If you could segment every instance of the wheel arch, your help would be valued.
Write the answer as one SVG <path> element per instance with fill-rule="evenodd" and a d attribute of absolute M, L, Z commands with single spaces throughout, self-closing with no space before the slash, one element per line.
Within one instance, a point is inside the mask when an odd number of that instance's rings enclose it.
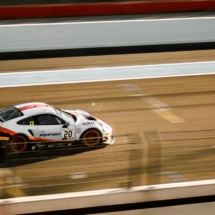
<path fill-rule="evenodd" d="M 98 131 L 99 131 L 100 134 L 103 139 L 103 135 L 101 131 L 101 130 L 96 127 L 91 127 L 89 128 L 88 128 L 82 132 L 81 136 L 80 134 L 80 139 L 82 139 L 85 132 L 90 131 L 88 130 L 94 129 Z"/>
<path fill-rule="evenodd" d="M 29 143 L 29 138 L 26 134 L 22 133 L 18 133 L 14 134 L 14 135 L 10 137 L 9 141 L 10 143 L 12 139 L 17 136 L 24 136 Z"/>
<path fill-rule="evenodd" d="M 80 140 L 84 145 L 89 147 L 93 147 L 97 145 L 102 143 L 103 136 L 101 131 L 97 128 L 92 127 L 90 128 L 85 130 L 81 136 Z M 93 138 L 92 136 L 86 139 L 85 140 L 85 135 L 89 135 L 91 132 L 91 136 L 93 132 L 94 134 L 97 133 L 96 140 L 94 139 L 90 139 Z"/>
<path fill-rule="evenodd" d="M 9 141 L 9 151 L 13 150 L 11 151 L 18 153 L 19 153 L 24 151 L 28 149 L 28 147 L 29 139 L 27 135 L 22 133 L 17 133 L 11 137 Z M 17 138 L 15 137 L 20 137 L 24 139 L 23 146 L 21 149 L 19 147 L 17 150 L 16 145 L 17 145 L 16 142 L 14 144 L 13 140 Z M 20 142 L 21 144 L 23 143 L 21 142 Z"/>

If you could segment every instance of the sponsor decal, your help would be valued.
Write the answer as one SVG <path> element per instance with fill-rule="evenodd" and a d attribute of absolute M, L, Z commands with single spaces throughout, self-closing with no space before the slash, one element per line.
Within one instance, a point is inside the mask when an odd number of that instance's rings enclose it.
<path fill-rule="evenodd" d="M 34 126 L 34 121 L 30 121 L 30 126 Z"/>
<path fill-rule="evenodd" d="M 38 147 L 38 148 L 42 148 L 47 146 L 43 144 L 39 144 Z"/>
<path fill-rule="evenodd" d="M 93 126 L 94 124 L 94 122 L 86 122 L 84 123 L 83 124 L 83 125 L 88 126 Z"/>
<path fill-rule="evenodd" d="M 80 134 L 81 133 L 81 129 L 77 129 L 77 133 Z"/>
<path fill-rule="evenodd" d="M 0 137 L 0 140 L 4 140 L 5 141 L 9 140 L 9 137 Z"/>
<path fill-rule="evenodd" d="M 40 134 L 40 137 L 45 137 L 54 136 L 58 136 L 62 134 L 60 133 L 49 133 L 45 134 Z"/>
<path fill-rule="evenodd" d="M 103 127 L 104 126 L 101 122 L 97 122 L 99 125 Z"/>

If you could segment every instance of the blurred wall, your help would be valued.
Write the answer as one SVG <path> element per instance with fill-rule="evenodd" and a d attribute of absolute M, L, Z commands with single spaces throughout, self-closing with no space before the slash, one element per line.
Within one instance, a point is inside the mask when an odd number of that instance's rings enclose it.
<path fill-rule="evenodd" d="M 0 19 L 25 18 L 35 18 L 58 17 L 85 16 L 121 15 L 136 14 L 159 13 L 181 12 L 196 11 L 215 11 L 215 0 L 207 0 L 193 1 L 189 0 L 169 1 L 153 1 L 155 0 L 147 1 L 108 1 L 100 2 L 102 1 L 72 0 L 28 0 L 2 0 L 0 3 L 3 6 L 0 6 Z"/>

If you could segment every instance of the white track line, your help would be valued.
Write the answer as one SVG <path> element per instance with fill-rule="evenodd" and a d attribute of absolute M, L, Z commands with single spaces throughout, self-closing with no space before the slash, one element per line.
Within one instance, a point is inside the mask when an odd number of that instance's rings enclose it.
<path fill-rule="evenodd" d="M 145 19 L 127 20 L 113 20 L 95 21 L 88 21 L 78 22 L 74 21 L 68 22 L 44 23 L 40 23 L 16 24 L 12 24 L 0 25 L 0 28 L 9 27 L 17 27 L 22 26 L 26 27 L 31 26 L 48 26 L 67 25 L 73 25 L 92 24 L 100 24 L 119 23 L 130 23 L 145 22 L 149 22 L 154 21 L 152 22 L 171 21 L 190 20 L 196 20 L 211 19 L 215 19 L 215 17 L 211 16 L 207 16 L 209 17 L 190 17 L 172 18 L 162 18 L 156 19 L 158 18 L 152 19 Z"/>
<path fill-rule="evenodd" d="M 30 72 L 6 73 L 0 73 L 0 88 L 11 87 L 32 86 L 45 85 L 62 84 L 79 83 L 96 82 L 111 81 L 124 80 L 147 79 L 155 78 L 178 77 L 193 76 L 206 75 L 210 75 L 215 74 L 215 61 L 208 61 L 206 62 L 178 63 L 174 64 L 163 64 L 149 65 L 121 67 L 92 68 L 64 70 L 55 70 L 35 72 L 36 71 Z"/>
<path fill-rule="evenodd" d="M 151 105 L 154 109 L 152 111 L 157 114 L 164 119 L 171 123 L 180 123 L 184 122 L 184 120 L 178 116 L 176 115 L 171 111 L 172 109 L 169 105 L 155 97 L 148 94 L 135 94 L 129 96 L 135 97 L 139 97 L 145 102 Z M 142 89 L 134 84 L 120 84 L 122 85 L 117 85 L 123 87 L 127 91 L 138 91 Z"/>
<path fill-rule="evenodd" d="M 140 65 L 124 66 L 106 67 L 97 67 L 93 68 L 93 67 L 88 68 L 74 69 L 67 69 L 59 70 L 61 69 L 55 70 L 48 70 L 38 71 L 20 72 L 8 72 L 10 73 L 4 72 L 0 73 L 0 76 L 5 75 L 23 74 L 34 74 L 47 72 L 48 73 L 68 72 L 75 71 L 88 71 L 92 69 L 95 71 L 98 70 L 102 70 L 125 69 L 134 69 L 142 67 L 153 68 L 158 67 L 158 68 L 166 66 L 170 66 L 185 65 L 198 65 L 211 64 L 211 63 L 215 64 L 215 61 L 202 61 L 200 62 L 192 62 L 174 63 L 154 64 L 144 65 Z"/>

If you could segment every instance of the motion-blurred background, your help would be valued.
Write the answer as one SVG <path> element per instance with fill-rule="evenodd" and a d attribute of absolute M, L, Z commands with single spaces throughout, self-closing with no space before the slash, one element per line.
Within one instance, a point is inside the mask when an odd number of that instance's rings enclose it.
<path fill-rule="evenodd" d="M 215 136 L 215 114 L 214 110 L 215 98 L 215 50 L 215 21 L 214 16 L 215 0 L 144 1 L 58 0 L 0 0 L 0 109 L 26 102 L 39 101 L 48 103 L 61 108 L 78 109 L 85 110 L 109 123 L 112 127 L 117 142 L 110 146 L 98 146 L 91 148 L 78 147 L 69 149 L 57 149 L 41 150 L 19 153 L 2 154 L 0 174 L 0 197 L 2 201 L 8 199 L 13 202 L 17 197 L 21 197 L 112 189 L 129 189 L 142 186 L 166 185 L 181 182 L 186 187 L 187 193 L 181 192 L 171 196 L 172 199 L 201 197 L 201 193 L 189 191 L 193 184 L 188 186 L 186 182 L 207 184 L 207 191 L 204 196 L 214 195 L 214 182 L 208 183 L 215 178 L 214 144 Z M 55 74 L 55 70 L 81 73 L 85 71 L 83 76 L 68 78 L 67 83 L 62 83 L 60 73 L 51 79 L 48 73 L 43 76 L 46 70 Z M 19 214 L 42 212 L 44 207 L 31 209 L 27 207 L 19 207 Z M 7 207 L 7 203 L 2 209 L 2 214 L 14 214 L 15 209 Z M 114 205 L 109 198 L 110 203 L 94 202 L 91 206 Z M 32 74 L 32 78 L 23 78 L 20 73 Z M 159 196 L 153 197 L 147 201 L 161 200 Z M 75 208 L 91 207 L 84 204 Z M 93 78 L 89 75 L 95 70 Z M 139 202 L 146 201 L 144 196 Z M 208 214 L 214 214 L 209 209 Z M 35 73 L 39 75 L 36 79 Z"/>

